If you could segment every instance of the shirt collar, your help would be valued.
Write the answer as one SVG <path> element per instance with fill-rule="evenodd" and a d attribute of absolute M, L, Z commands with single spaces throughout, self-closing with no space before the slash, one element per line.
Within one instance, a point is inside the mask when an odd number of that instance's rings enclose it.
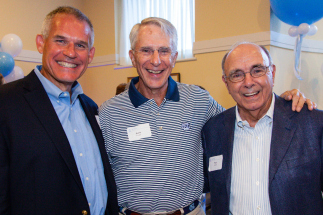
<path fill-rule="evenodd" d="M 272 97 L 272 101 L 270 107 L 265 115 L 260 119 L 258 120 L 260 120 L 265 117 L 266 117 L 266 116 L 270 118 L 272 122 L 274 110 L 275 98 L 275 96 L 273 92 Z M 238 110 L 238 106 L 236 104 L 236 122 L 239 127 L 242 127 L 246 125 L 245 121 L 242 120 Z"/>
<path fill-rule="evenodd" d="M 131 80 L 131 81 L 128 92 L 129 94 L 130 99 L 135 108 L 139 107 L 141 105 L 149 100 L 145 97 L 136 89 L 135 84 L 137 84 L 139 80 L 139 77 L 136 77 Z M 177 101 L 175 102 L 179 101 L 179 93 L 177 85 L 177 84 L 169 75 L 168 82 L 168 86 L 165 98 L 168 100 Z"/>
<path fill-rule="evenodd" d="M 52 96 L 57 99 L 58 99 L 61 97 L 69 96 L 69 92 L 64 92 L 55 85 L 41 74 L 40 72 L 42 68 L 42 66 L 41 65 L 37 65 L 34 70 L 36 74 L 43 86 L 47 94 L 48 94 Z M 78 96 L 78 95 L 83 94 L 83 91 L 81 86 L 76 80 L 73 85 L 71 90 L 72 94 L 71 99 L 72 97 L 72 104 L 74 103 Z"/>

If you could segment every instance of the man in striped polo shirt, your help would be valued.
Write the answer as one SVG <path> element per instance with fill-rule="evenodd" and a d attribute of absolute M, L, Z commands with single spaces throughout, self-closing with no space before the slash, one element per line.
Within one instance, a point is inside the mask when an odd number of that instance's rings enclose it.
<path fill-rule="evenodd" d="M 201 129 L 210 118 L 225 110 L 207 92 L 194 85 L 188 85 L 175 82 L 170 76 L 177 57 L 177 35 L 176 30 L 172 24 L 166 20 L 159 18 L 148 18 L 134 26 L 130 34 L 131 48 L 129 52 L 133 65 L 137 70 L 139 77 L 132 79 L 128 90 L 105 102 L 100 109 L 100 122 L 107 150 L 117 184 L 119 206 L 124 214 L 142 214 L 146 213 L 165 214 L 204 214 L 198 201 L 202 193 L 204 180 L 203 171 L 203 151 L 201 141 Z"/>
<path fill-rule="evenodd" d="M 286 101 L 273 93 L 273 87 L 276 70 L 267 48 L 251 43 L 244 42 L 237 45 L 224 56 L 222 65 L 223 71 L 223 80 L 230 94 L 237 103 L 237 105 L 210 119 L 203 129 L 204 138 L 206 145 L 206 151 L 211 198 L 211 204 L 212 214 L 271 215 L 289 215 L 300 214 L 304 215 L 323 214 L 322 188 L 323 138 L 323 112 L 318 110 L 309 111 L 306 107 L 298 113 L 291 110 L 291 102 Z"/>

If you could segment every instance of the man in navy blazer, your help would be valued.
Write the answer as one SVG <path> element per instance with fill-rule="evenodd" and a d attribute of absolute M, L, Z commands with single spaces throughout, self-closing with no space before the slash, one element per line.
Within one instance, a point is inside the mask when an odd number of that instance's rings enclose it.
<path fill-rule="evenodd" d="M 211 204 L 212 214 L 272 214 L 276 215 L 285 214 L 323 214 L 322 187 L 323 178 L 322 174 L 323 132 L 323 112 L 319 110 L 309 111 L 306 107 L 299 112 L 292 112 L 291 103 L 277 96 L 272 92 L 276 69 L 267 50 L 263 47 L 248 42 L 237 45 L 225 55 L 222 62 L 223 74 L 223 80 L 230 94 L 237 103 L 237 106 L 229 109 L 209 120 L 203 128 L 204 145 L 207 159 L 208 178 L 211 194 Z"/>
<path fill-rule="evenodd" d="M 96 118 L 98 107 L 90 98 L 83 94 L 81 86 L 76 81 L 85 71 L 88 65 L 92 61 L 95 51 L 93 46 L 94 34 L 92 25 L 88 18 L 80 11 L 71 7 L 60 7 L 47 15 L 43 25 L 42 34 L 37 35 L 36 39 L 37 49 L 43 55 L 42 66 L 38 66 L 28 75 L 24 79 L 0 86 L 0 214 L 31 214 L 35 215 L 58 214 L 95 214 L 118 214 L 117 195 L 115 183 L 104 145 L 104 141 Z"/>

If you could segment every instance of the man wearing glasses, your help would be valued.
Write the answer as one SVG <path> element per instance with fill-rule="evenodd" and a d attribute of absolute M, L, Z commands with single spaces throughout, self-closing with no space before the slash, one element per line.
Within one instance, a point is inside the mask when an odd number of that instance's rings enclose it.
<path fill-rule="evenodd" d="M 222 62 L 223 74 L 222 78 L 230 94 L 237 103 L 236 107 L 231 108 L 208 121 L 203 130 L 208 168 L 208 176 L 211 193 L 211 204 L 212 214 L 323 214 L 322 188 L 323 112 L 318 110 L 309 111 L 306 107 L 298 113 L 291 110 L 291 102 L 286 101 L 273 93 L 273 88 L 276 69 L 268 52 L 264 47 L 249 43 L 240 43 L 225 55 Z"/>
<path fill-rule="evenodd" d="M 202 193 L 204 183 L 203 166 L 203 153 L 201 137 L 202 128 L 209 118 L 218 114 L 224 110 L 207 92 L 196 86 L 176 83 L 170 76 L 177 57 L 177 35 L 175 27 L 165 19 L 157 18 L 148 18 L 134 26 L 130 34 L 131 49 L 129 53 L 133 65 L 137 70 L 139 77 L 132 79 L 129 89 L 104 103 L 100 109 L 100 122 L 107 150 L 116 181 L 118 193 L 118 202 L 122 212 L 126 214 L 142 214 L 146 213 L 167 214 L 204 214 L 198 201 Z"/>

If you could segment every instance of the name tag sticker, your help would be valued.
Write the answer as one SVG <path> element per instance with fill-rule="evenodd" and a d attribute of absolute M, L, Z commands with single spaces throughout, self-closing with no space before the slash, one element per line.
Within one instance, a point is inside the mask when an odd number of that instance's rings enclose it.
<path fill-rule="evenodd" d="M 143 138 L 150 137 L 152 136 L 151 131 L 149 124 L 150 123 L 145 123 L 147 124 L 141 124 L 137 126 L 133 127 L 131 127 L 127 128 L 127 132 L 129 140 L 130 141 L 135 141 Z"/>
<path fill-rule="evenodd" d="M 222 169 L 223 155 L 217 155 L 219 156 L 214 156 L 209 158 L 209 166 L 208 170 L 209 172 L 217 170 L 221 170 Z"/>

